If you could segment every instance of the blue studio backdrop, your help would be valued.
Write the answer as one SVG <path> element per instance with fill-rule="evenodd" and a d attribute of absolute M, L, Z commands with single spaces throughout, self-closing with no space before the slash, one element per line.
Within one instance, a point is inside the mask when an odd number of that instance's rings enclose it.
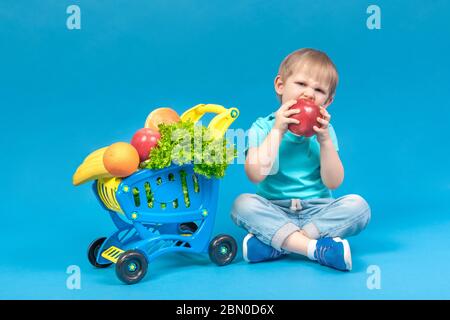
<path fill-rule="evenodd" d="M 0 298 L 7 299 L 339 299 L 450 298 L 449 204 L 450 186 L 448 128 L 450 109 L 448 99 L 450 62 L 450 3 L 446 1 L 235 1 L 149 1 L 3 0 L 0 4 L 0 56 L 1 152 L 2 182 L 0 186 Z M 324 50 L 337 65 L 340 77 L 335 102 L 328 108 L 340 143 L 340 155 L 345 168 L 345 182 L 332 194 L 336 197 L 356 192 L 368 200 L 372 210 L 372 220 L 366 231 L 350 240 L 353 256 L 353 270 L 345 274 L 293 256 L 271 263 L 249 264 L 242 260 L 241 242 L 246 233 L 234 225 L 230 218 L 231 203 L 241 193 L 254 192 L 255 186 L 247 180 L 242 163 L 230 165 L 221 183 L 214 234 L 229 233 L 238 240 L 239 253 L 233 264 L 223 267 L 214 266 L 206 255 L 170 254 L 152 262 L 145 279 L 134 286 L 123 285 L 115 276 L 114 268 L 97 270 L 88 263 L 86 252 L 90 241 L 115 231 L 110 218 L 96 201 L 89 183 L 76 188 L 72 184 L 72 174 L 89 152 L 117 141 L 129 141 L 136 130 L 142 127 L 149 112 L 157 107 L 168 106 L 181 113 L 197 103 L 212 103 L 239 108 L 240 116 L 231 127 L 247 130 L 258 116 L 264 116 L 280 107 L 272 85 L 280 62 L 289 53 L 304 46 Z M 71 4 L 80 9 L 80 28 L 70 29 Z M 371 4 L 379 9 L 380 28 L 371 28 Z M 79 287 L 70 286 L 72 272 L 79 272 Z"/>

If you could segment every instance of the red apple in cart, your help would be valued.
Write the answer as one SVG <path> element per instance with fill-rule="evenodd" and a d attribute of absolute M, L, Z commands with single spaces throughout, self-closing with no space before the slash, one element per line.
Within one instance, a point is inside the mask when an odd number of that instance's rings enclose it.
<path fill-rule="evenodd" d="M 147 160 L 149 156 L 151 149 L 156 146 L 160 138 L 160 133 L 149 128 L 142 128 L 135 133 L 131 141 L 131 145 L 133 145 L 138 152 L 139 156 L 141 162 Z"/>
<path fill-rule="evenodd" d="M 296 119 L 301 122 L 298 124 L 289 124 L 288 129 L 293 133 L 300 136 L 311 137 L 316 133 L 312 127 L 316 126 L 320 128 L 320 124 L 317 120 L 318 116 L 319 117 L 323 118 L 320 112 L 319 108 L 313 101 L 305 99 L 299 99 L 296 104 L 290 107 L 290 109 L 298 109 L 302 112 L 292 115 L 290 118 Z"/>

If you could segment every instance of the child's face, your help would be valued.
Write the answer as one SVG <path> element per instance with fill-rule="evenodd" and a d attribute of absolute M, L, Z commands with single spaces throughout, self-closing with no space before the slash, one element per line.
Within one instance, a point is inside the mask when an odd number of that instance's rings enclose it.
<path fill-rule="evenodd" d="M 326 109 L 334 99 L 329 99 L 329 84 L 318 81 L 313 77 L 306 74 L 306 73 L 297 71 L 283 81 L 279 75 L 275 79 L 275 90 L 280 97 L 281 95 L 281 105 L 290 100 L 307 99 L 314 101 L 316 105 L 322 106 Z"/>

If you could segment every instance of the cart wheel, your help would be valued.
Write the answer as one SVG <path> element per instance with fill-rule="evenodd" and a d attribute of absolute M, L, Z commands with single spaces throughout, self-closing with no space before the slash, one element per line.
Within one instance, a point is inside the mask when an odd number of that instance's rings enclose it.
<path fill-rule="evenodd" d="M 119 256 L 118 260 L 116 264 L 116 274 L 118 278 L 122 281 L 127 284 L 134 284 L 138 282 L 143 279 L 146 274 L 148 267 L 148 263 L 146 258 L 143 254 L 138 251 L 134 250 L 129 250 Z"/>
<path fill-rule="evenodd" d="M 94 267 L 99 268 L 104 268 L 109 267 L 112 263 L 103 264 L 99 264 L 96 259 L 97 259 L 98 252 L 100 248 L 104 242 L 107 238 L 106 237 L 102 237 L 95 240 L 89 245 L 88 252 L 88 259 L 89 261 Z"/>
<path fill-rule="evenodd" d="M 237 250 L 237 244 L 234 238 L 230 236 L 226 235 L 218 235 L 210 242 L 209 246 L 209 250 L 208 250 L 211 261 L 220 266 L 226 265 L 232 262 L 236 256 Z"/>

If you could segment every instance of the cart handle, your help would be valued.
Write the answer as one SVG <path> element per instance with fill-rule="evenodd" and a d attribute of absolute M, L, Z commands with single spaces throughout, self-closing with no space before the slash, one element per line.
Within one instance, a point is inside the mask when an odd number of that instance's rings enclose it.
<path fill-rule="evenodd" d="M 199 104 L 185 111 L 181 117 L 181 121 L 191 121 L 195 123 L 200 120 L 202 116 L 206 113 L 216 113 L 217 115 L 211 121 L 208 126 L 208 129 L 210 129 L 214 138 L 222 138 L 228 128 L 236 119 L 239 115 L 239 110 L 236 108 L 231 108 L 227 109 L 221 105 L 211 104 Z"/>

